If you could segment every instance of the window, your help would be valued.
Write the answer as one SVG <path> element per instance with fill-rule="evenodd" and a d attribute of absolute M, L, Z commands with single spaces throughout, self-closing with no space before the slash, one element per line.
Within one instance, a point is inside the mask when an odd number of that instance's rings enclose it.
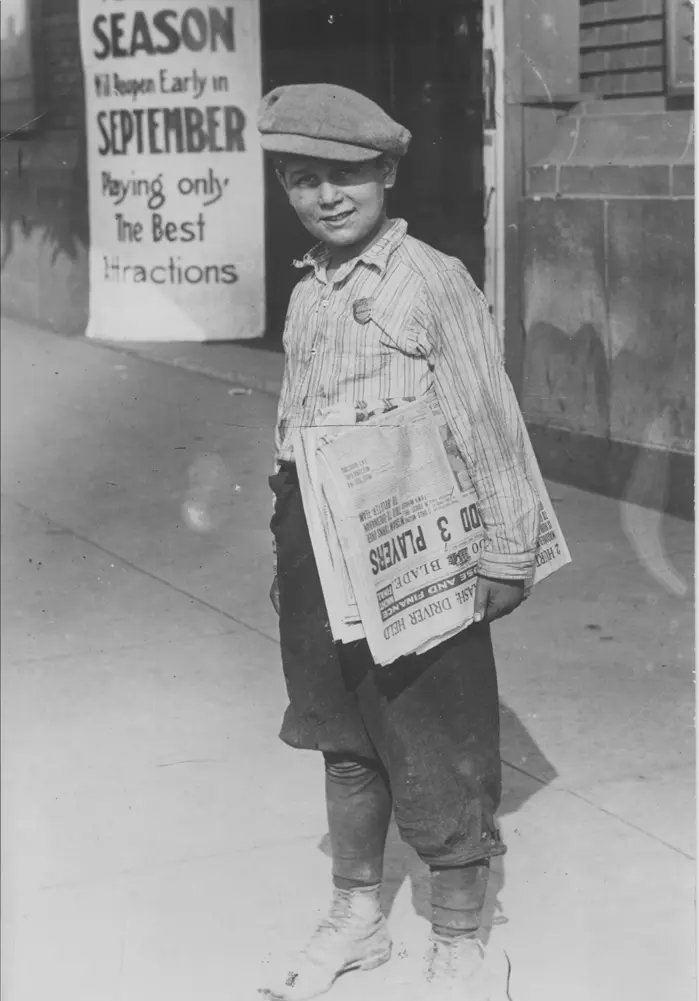
<path fill-rule="evenodd" d="M 601 98 L 691 95 L 693 91 L 693 0 L 581 0 L 580 35 L 581 89 L 585 93 Z"/>
<path fill-rule="evenodd" d="M 667 0 L 668 5 L 667 18 L 667 87 L 669 95 L 684 95 L 693 93 L 694 75 L 694 5 L 692 0 Z"/>
<path fill-rule="evenodd" d="M 582 0 L 581 7 L 580 45 L 581 55 L 580 71 L 582 92 L 602 98 L 650 95 L 664 96 L 666 63 L 665 48 L 665 19 L 664 0 Z"/>

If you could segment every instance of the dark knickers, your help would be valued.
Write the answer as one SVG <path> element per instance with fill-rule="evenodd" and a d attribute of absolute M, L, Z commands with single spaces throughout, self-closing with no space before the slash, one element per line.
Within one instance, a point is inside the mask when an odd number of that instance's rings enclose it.
<path fill-rule="evenodd" d="M 393 798 L 395 818 L 402 838 L 430 865 L 457 866 L 505 853 L 494 818 L 500 800 L 499 713 L 497 682 L 489 626 L 475 625 L 425 654 L 405 657 L 386 667 L 375 665 L 365 640 L 346 645 L 333 643 L 294 466 L 285 466 L 269 480 L 277 500 L 271 526 L 276 542 L 280 600 L 280 631 L 282 662 L 290 702 L 279 737 L 292 747 L 336 753 L 379 763 L 387 774 Z"/>

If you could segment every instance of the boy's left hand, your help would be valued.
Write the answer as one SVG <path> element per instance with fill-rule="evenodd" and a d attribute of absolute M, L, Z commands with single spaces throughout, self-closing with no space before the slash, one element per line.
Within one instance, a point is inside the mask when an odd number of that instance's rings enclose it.
<path fill-rule="evenodd" d="M 524 581 L 500 580 L 479 576 L 477 580 L 475 599 L 475 609 L 474 622 L 491 622 L 510 613 L 522 603 L 524 596 Z"/>

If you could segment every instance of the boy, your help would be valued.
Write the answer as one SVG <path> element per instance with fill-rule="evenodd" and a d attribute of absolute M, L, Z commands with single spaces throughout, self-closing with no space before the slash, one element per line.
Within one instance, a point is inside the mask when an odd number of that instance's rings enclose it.
<path fill-rule="evenodd" d="M 276 433 L 278 471 L 270 480 L 276 499 L 272 526 L 278 567 L 271 595 L 280 618 L 281 652 L 289 701 L 280 736 L 290 746 L 323 752 L 334 886 L 330 912 L 286 978 L 260 992 L 274 1001 L 305 1001 L 325 993 L 343 972 L 379 966 L 390 958 L 391 943 L 379 899 L 385 841 L 392 810 L 403 840 L 412 845 L 431 870 L 432 930 L 420 1001 L 505 1001 L 510 963 L 486 961 L 478 936 L 491 858 L 505 852 L 494 820 L 500 797 L 498 693 L 489 622 L 516 609 L 533 570 L 538 502 L 524 470 L 521 414 L 504 369 L 488 307 L 462 264 L 407 235 L 404 221 L 388 219 L 384 200 L 412 137 L 373 102 L 344 88 L 318 84 L 279 87 L 264 98 L 258 122 L 263 148 L 274 155 L 278 177 L 302 224 L 319 242 L 300 264 L 311 268 L 292 292 L 284 334 L 286 366 Z M 488 540 L 480 565 L 476 596 L 477 623 L 424 655 L 407 657 L 383 669 L 374 664 L 365 642 L 333 644 L 294 469 L 292 429 L 318 420 L 323 410 L 345 402 L 361 407 L 383 399 L 418 397 L 433 387 L 477 491 Z"/>

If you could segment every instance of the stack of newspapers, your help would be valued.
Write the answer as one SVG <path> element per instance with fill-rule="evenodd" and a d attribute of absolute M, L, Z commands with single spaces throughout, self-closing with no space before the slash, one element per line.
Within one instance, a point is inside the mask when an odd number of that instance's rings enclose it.
<path fill-rule="evenodd" d="M 486 539 L 477 496 L 433 393 L 411 402 L 382 401 L 376 408 L 339 407 L 327 412 L 321 424 L 296 431 L 295 452 L 301 492 L 334 640 L 346 643 L 365 638 L 376 663 L 386 665 L 403 656 L 426 651 L 467 627 L 473 620 L 478 564 Z M 526 591 L 571 560 L 523 423 L 522 429 L 529 479 L 539 494 L 539 532 L 535 569 Z"/>

